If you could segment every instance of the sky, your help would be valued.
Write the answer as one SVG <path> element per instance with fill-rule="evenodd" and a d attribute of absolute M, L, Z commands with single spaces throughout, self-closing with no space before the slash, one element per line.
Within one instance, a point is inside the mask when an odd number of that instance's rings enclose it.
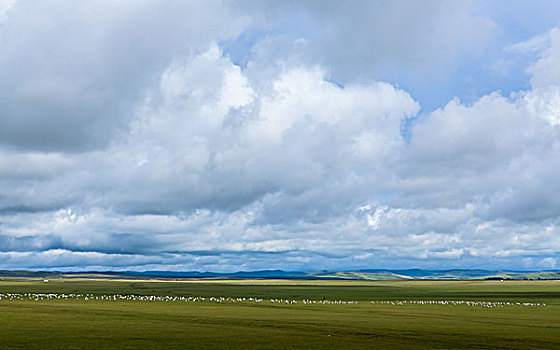
<path fill-rule="evenodd" d="M 526 270 L 559 269 L 560 263 L 560 4 L 557 0 L 437 1 L 323 1 L 156 1 L 140 0 L 52 1 L 0 0 L 0 269 L 180 271 L 299 270 L 385 268 L 472 268 Z"/>

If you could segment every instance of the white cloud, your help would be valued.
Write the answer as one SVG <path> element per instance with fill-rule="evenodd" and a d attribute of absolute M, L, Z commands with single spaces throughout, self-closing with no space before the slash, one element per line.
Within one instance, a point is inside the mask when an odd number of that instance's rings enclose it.
<path fill-rule="evenodd" d="M 11 9 L 15 4 L 17 0 L 1 0 L 0 3 L 0 24 L 6 20 L 8 16 L 8 14 Z"/>
<path fill-rule="evenodd" d="M 550 37 L 550 46 L 543 51 L 541 57 L 527 70 L 531 75 L 531 83 L 534 88 L 542 87 L 552 85 L 560 85 L 560 69 L 558 64 L 560 61 L 560 29 L 556 28 L 552 28 L 548 34 Z"/>
<path fill-rule="evenodd" d="M 527 40 L 526 40 L 507 46 L 504 50 L 508 52 L 515 52 L 523 54 L 527 54 L 534 53 L 540 54 L 550 46 L 550 32 L 546 32 L 548 33 L 540 34 Z"/>

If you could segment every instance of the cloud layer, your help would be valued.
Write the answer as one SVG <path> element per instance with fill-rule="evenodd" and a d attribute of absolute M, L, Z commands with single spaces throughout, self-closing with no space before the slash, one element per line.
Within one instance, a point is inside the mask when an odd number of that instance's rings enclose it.
<path fill-rule="evenodd" d="M 354 2 L 355 6 L 265 2 L 161 4 L 150 2 L 95 3 L 53 2 L 38 5 L 19 0 L 0 6 L 0 36 L 2 40 L 0 98 L 0 268 L 211 270 L 297 269 L 403 267 L 473 267 L 527 269 L 555 268 L 560 261 L 560 180 L 560 30 L 555 28 L 502 45 L 497 38 L 503 25 L 494 14 L 471 2 L 440 3 L 403 1 L 385 6 L 376 2 Z M 481 94 L 466 102 L 454 97 L 435 109 L 422 106 L 449 97 L 445 88 L 458 84 L 464 76 L 452 73 L 469 60 L 486 60 L 489 67 L 519 59 L 520 52 L 533 55 L 524 73 L 528 85 L 508 95 L 499 91 Z M 430 82 L 427 76 L 437 71 L 453 77 L 453 84 L 436 77 Z M 493 44 L 502 47 L 500 55 L 487 57 L 482 53 Z M 429 92 L 415 96 L 407 88 L 429 87 Z M 476 92 L 485 90 L 480 70 Z"/>

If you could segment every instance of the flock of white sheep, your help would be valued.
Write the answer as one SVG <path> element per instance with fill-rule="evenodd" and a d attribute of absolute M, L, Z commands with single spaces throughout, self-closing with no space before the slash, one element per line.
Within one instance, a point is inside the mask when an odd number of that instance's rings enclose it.
<path fill-rule="evenodd" d="M 21 301 L 25 300 L 38 301 L 55 299 L 59 300 L 110 301 L 135 301 L 194 302 L 229 303 L 260 303 L 264 301 L 262 298 L 248 297 L 250 298 L 240 297 L 211 297 L 189 296 L 174 296 L 119 294 L 102 295 L 75 293 L 0 293 L 0 301 L 4 300 Z M 403 300 L 399 301 L 371 301 L 371 304 L 380 304 L 396 306 L 403 306 L 407 304 L 422 305 L 456 305 L 479 306 L 489 308 L 493 308 L 511 306 L 526 306 L 541 307 L 547 305 L 543 303 L 520 302 L 488 301 L 443 300 L 442 300 Z M 271 304 L 296 304 L 300 303 L 306 305 L 320 304 L 337 305 L 349 305 L 358 304 L 358 301 L 331 300 L 313 300 L 305 299 L 301 300 L 287 299 L 273 299 L 269 299 Z"/>
<path fill-rule="evenodd" d="M 396 306 L 403 306 L 406 304 L 429 305 L 457 305 L 478 306 L 490 308 L 496 308 L 508 306 L 546 306 L 546 303 L 536 303 L 526 302 L 522 303 L 518 302 L 502 302 L 498 301 L 494 302 L 486 301 L 476 301 L 454 300 L 404 300 L 400 301 L 373 301 L 370 303 L 374 304 L 378 303 L 383 304 L 388 304 Z"/>

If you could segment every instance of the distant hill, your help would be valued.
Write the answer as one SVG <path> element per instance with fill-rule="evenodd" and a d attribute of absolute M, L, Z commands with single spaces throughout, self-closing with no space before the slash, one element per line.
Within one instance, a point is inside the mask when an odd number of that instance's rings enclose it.
<path fill-rule="evenodd" d="M 560 270 L 538 271 L 506 271 L 471 269 L 433 270 L 413 269 L 394 270 L 386 269 L 360 269 L 362 270 L 338 271 L 325 270 L 317 271 L 290 271 L 276 270 L 242 271 L 231 273 L 222 273 L 189 271 L 185 272 L 163 271 L 147 271 L 143 272 L 123 271 L 116 272 L 98 271 L 68 272 L 44 271 L 0 271 L 0 278 L 78 278 L 139 279 L 240 279 L 254 278 L 259 279 L 306 279 L 313 280 L 328 279 L 351 280 L 485 280 L 545 280 L 560 279 Z"/>
<path fill-rule="evenodd" d="M 560 279 L 560 271 L 533 271 L 527 272 L 505 271 L 499 271 L 471 269 L 433 270 L 412 269 L 400 270 L 380 270 L 364 269 L 366 270 L 344 271 L 325 271 L 309 273 L 308 277 L 312 276 L 316 278 L 333 278 L 363 280 L 473 280 L 496 279 L 510 279 L 514 280 L 535 279 Z"/>

